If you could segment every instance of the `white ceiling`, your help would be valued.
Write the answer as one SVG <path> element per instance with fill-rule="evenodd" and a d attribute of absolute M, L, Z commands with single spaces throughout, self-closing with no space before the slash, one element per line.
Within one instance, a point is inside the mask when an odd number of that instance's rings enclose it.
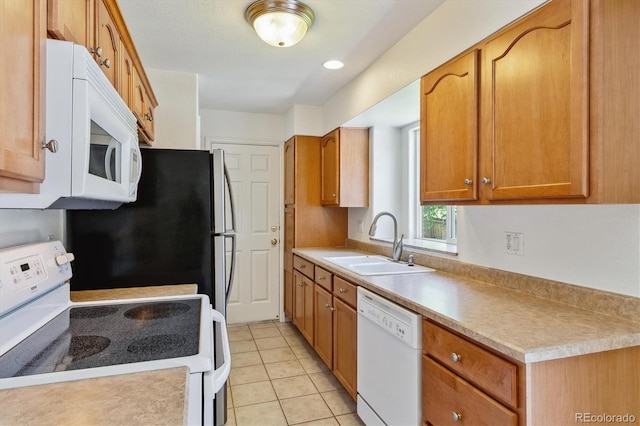
<path fill-rule="evenodd" d="M 199 75 L 199 88 L 200 108 L 244 112 L 284 114 L 295 104 L 320 106 L 365 69 L 441 4 L 445 0 L 303 0 L 316 13 L 316 21 L 304 39 L 296 46 L 281 49 L 269 46 L 260 40 L 244 18 L 244 10 L 254 0 L 117 0 L 144 66 L 150 68 L 195 73 Z M 346 63 L 343 69 L 335 71 L 325 70 L 321 64 L 328 59 L 338 59 Z"/>

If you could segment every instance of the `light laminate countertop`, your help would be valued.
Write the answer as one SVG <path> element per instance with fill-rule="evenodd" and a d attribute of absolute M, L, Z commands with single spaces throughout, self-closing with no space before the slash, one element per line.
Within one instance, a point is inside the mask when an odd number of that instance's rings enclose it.
<path fill-rule="evenodd" d="M 0 425 L 96 425 L 182 425 L 187 423 L 187 385 L 189 370 L 185 367 L 167 369 L 34 386 L 4 390 L 0 390 Z M 197 294 L 197 284 L 174 285 L 126 288 L 117 289 L 76 291 L 71 292 L 71 300 L 75 302 Z"/>
<path fill-rule="evenodd" d="M 640 345 L 640 323 L 603 314 L 597 313 L 464 277 L 438 271 L 412 274 L 369 276 L 360 276 L 323 259 L 325 257 L 370 254 L 350 249 L 330 248 L 297 248 L 292 252 L 331 272 L 349 280 L 382 296 L 512 358 L 525 363 L 544 361 Z"/>

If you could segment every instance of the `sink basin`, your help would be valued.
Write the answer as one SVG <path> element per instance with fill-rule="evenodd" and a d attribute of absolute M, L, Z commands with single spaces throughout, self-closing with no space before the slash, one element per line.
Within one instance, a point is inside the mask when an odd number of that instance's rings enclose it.
<path fill-rule="evenodd" d="M 409 274 L 414 273 L 430 272 L 434 271 L 433 269 L 418 265 L 409 266 L 408 264 L 390 261 L 391 259 L 381 256 L 372 255 L 372 256 L 363 255 L 359 256 L 348 256 L 326 257 L 323 259 L 363 276 L 382 275 Z"/>

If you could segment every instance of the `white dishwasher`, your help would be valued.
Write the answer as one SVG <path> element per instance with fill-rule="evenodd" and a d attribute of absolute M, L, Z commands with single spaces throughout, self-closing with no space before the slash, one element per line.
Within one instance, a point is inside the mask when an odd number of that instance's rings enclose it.
<path fill-rule="evenodd" d="M 421 424 L 421 367 L 422 327 L 421 316 L 395 304 L 359 286 L 357 292 L 358 321 L 357 326 L 357 413 L 366 425 L 413 426 Z"/>

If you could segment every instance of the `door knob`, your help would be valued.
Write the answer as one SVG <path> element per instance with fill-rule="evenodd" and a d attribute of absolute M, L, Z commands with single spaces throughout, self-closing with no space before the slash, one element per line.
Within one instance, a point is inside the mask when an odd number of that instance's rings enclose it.
<path fill-rule="evenodd" d="M 278 242 L 279 241 L 275 238 L 274 237 L 271 241 L 271 243 L 274 247 Z"/>

